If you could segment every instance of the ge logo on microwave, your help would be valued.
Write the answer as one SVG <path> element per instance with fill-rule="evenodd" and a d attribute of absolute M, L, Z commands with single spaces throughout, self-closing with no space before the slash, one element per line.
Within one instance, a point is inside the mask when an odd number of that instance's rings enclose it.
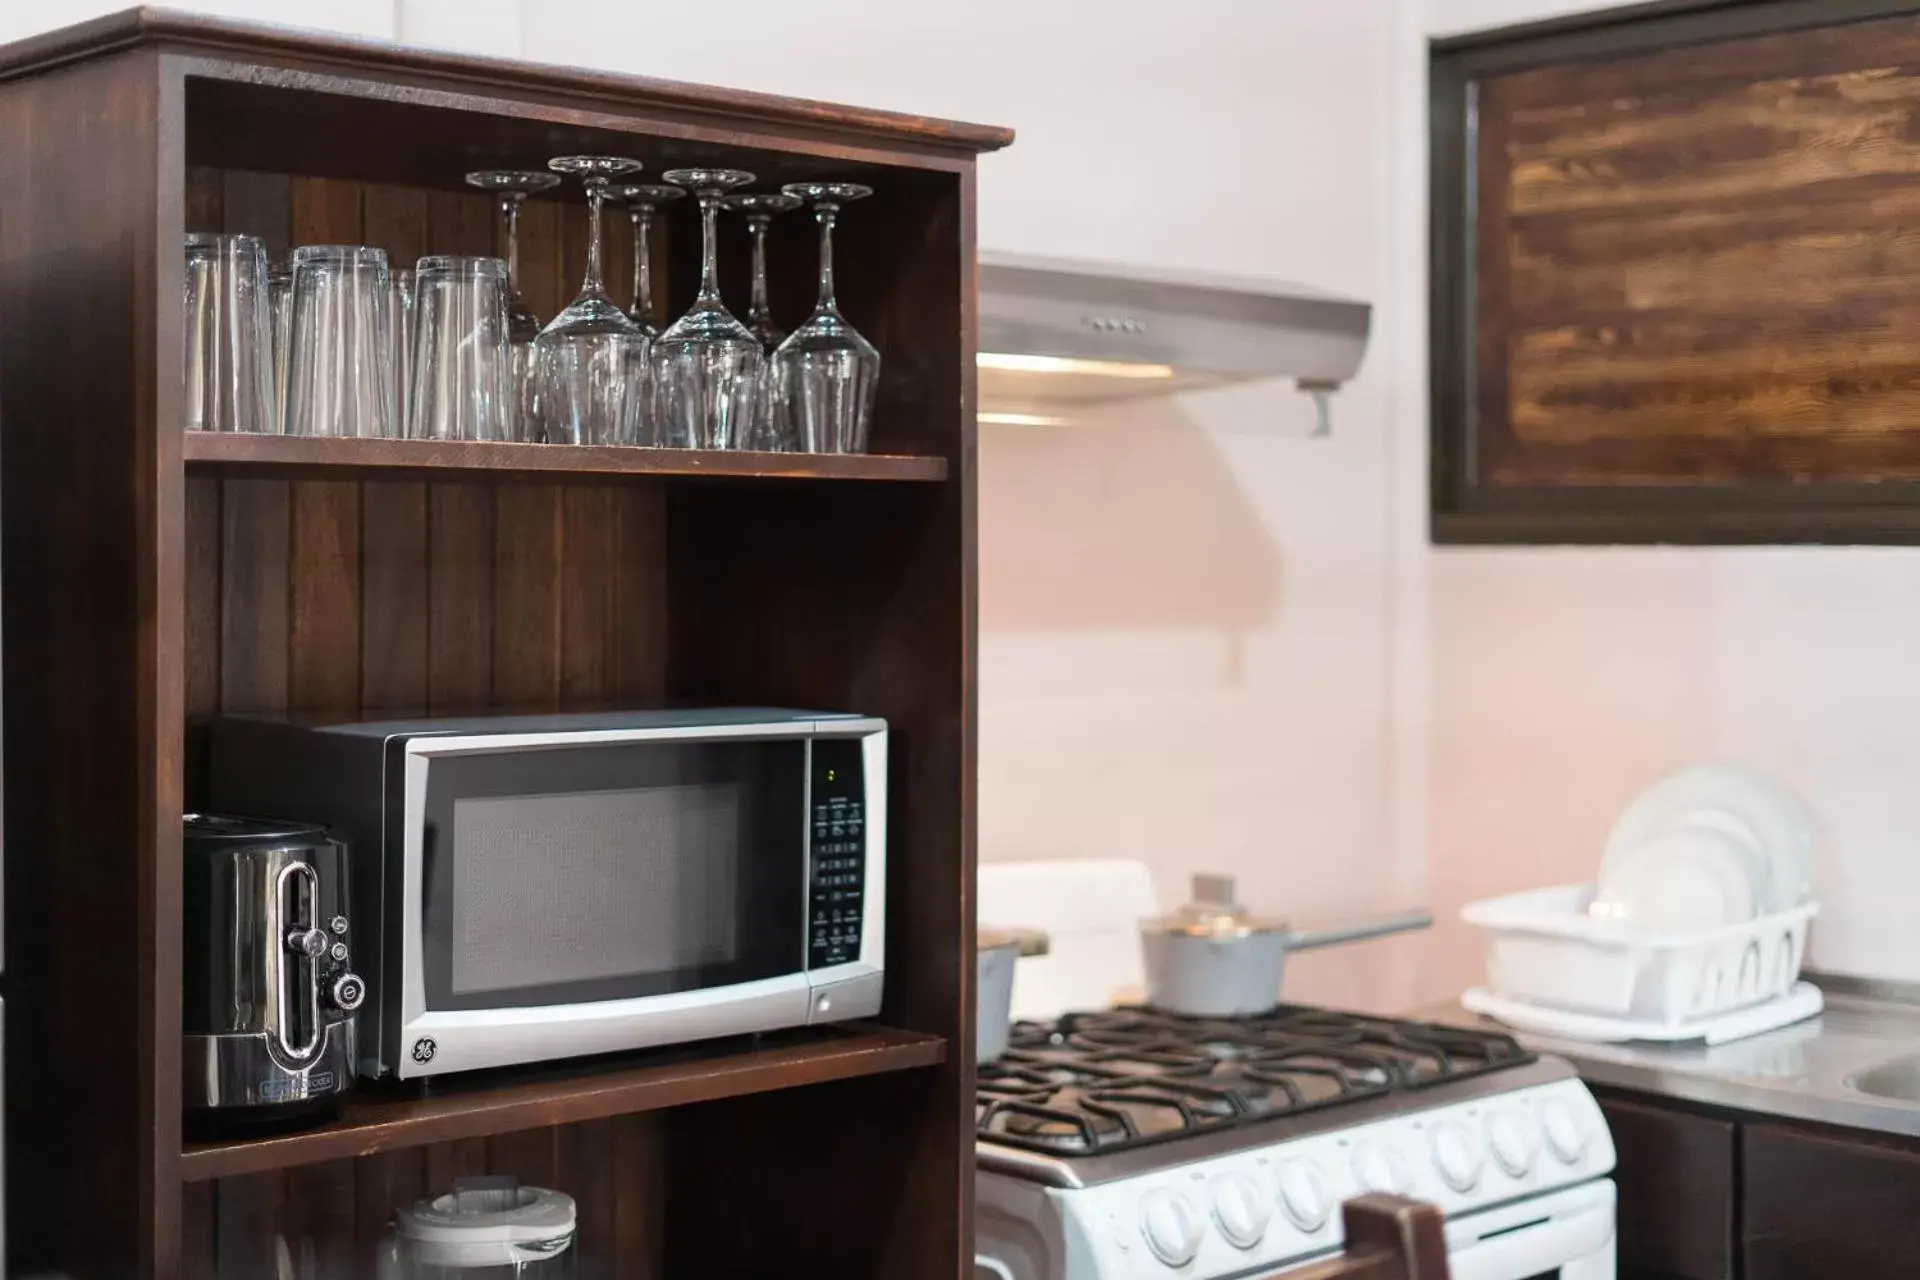
<path fill-rule="evenodd" d="M 434 1040 L 430 1037 L 422 1037 L 414 1042 L 412 1049 L 412 1057 L 415 1062 L 424 1064 L 429 1062 L 434 1058 L 437 1046 Z"/>

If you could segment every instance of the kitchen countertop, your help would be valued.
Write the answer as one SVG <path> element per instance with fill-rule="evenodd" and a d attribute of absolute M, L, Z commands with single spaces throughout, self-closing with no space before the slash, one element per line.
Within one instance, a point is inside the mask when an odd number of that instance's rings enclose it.
<path fill-rule="evenodd" d="M 1569 1059 L 1590 1082 L 1768 1116 L 1837 1125 L 1880 1133 L 1920 1137 L 1920 987 L 1813 974 L 1802 975 L 1822 988 L 1826 1009 L 1813 1019 L 1724 1045 L 1599 1044 L 1514 1032 L 1529 1049 Z M 1854 1088 L 1850 1082 L 1867 1067 L 1914 1054 L 1914 1067 L 1904 1074 L 1914 1101 L 1880 1098 Z M 1496 1028 L 1500 1025 L 1454 1004 L 1418 1010 L 1414 1016 L 1446 1024 Z"/>

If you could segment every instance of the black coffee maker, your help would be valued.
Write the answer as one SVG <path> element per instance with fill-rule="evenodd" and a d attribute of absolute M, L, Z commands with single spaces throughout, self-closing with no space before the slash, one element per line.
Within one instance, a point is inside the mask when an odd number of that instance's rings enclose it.
<path fill-rule="evenodd" d="M 354 1077 L 354 1013 L 365 999 L 365 983 L 351 971 L 347 848 L 321 827 L 305 823 L 189 813 L 183 828 L 184 919 L 182 1088 L 188 1126 L 197 1129 L 294 1123 L 330 1116 Z"/>

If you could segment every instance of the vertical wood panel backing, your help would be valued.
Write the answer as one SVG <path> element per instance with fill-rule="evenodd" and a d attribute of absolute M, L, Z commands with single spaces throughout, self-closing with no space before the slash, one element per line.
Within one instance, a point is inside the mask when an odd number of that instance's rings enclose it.
<path fill-rule="evenodd" d="M 561 486 L 511 483 L 501 485 L 497 492 L 495 539 L 493 692 L 495 700 L 509 706 L 552 704 L 559 696 L 561 605 L 560 581 L 562 561 Z"/>
<path fill-rule="evenodd" d="M 296 244 L 312 242 L 297 237 L 293 220 L 294 210 L 291 178 L 282 174 L 224 171 L 222 209 L 226 232 L 258 235 L 265 243 L 270 260 L 284 260 Z"/>
<path fill-rule="evenodd" d="M 422 1149 L 407 1149 L 361 1157 L 352 1162 L 355 1195 L 354 1256 L 364 1264 L 375 1257 L 395 1211 L 427 1194 L 429 1187 L 426 1176 L 426 1152 Z"/>
<path fill-rule="evenodd" d="M 470 708 L 491 702 L 495 499 L 494 487 L 479 483 L 436 483 L 429 486 L 429 601 L 428 702 L 436 709 Z"/>
<path fill-rule="evenodd" d="M 543 325 L 551 320 L 573 295 L 577 281 L 569 283 L 563 279 L 563 251 L 561 243 L 561 218 L 574 211 L 551 199 L 529 199 L 522 207 L 519 223 L 520 267 L 521 291 L 536 316 Z M 499 251 L 504 254 L 505 246 L 503 242 Z"/>
<path fill-rule="evenodd" d="M 658 705 L 665 698 L 668 649 L 667 580 L 667 503 L 665 487 L 625 486 L 613 491 L 614 553 L 617 560 L 612 628 L 614 697 L 632 706 Z"/>
<path fill-rule="evenodd" d="M 361 610 L 361 706 L 396 709 L 424 704 L 427 687 L 430 588 L 429 559 L 428 486 L 419 482 L 368 482 L 362 487 Z"/>
<path fill-rule="evenodd" d="M 216 478 L 193 478 L 186 481 L 185 544 L 185 707 L 190 716 L 216 711 L 220 697 L 221 581 L 221 484 Z"/>
<path fill-rule="evenodd" d="M 352 481 L 296 481 L 291 485 L 289 590 L 290 594 L 289 703 L 299 709 L 355 708 L 360 692 L 360 483 Z"/>
<path fill-rule="evenodd" d="M 222 534 L 220 564 L 221 599 L 220 706 L 226 710 L 264 711 L 283 710 L 288 704 L 288 674 L 290 518 L 289 484 L 278 480 L 234 479 L 224 481 L 221 508 Z"/>
<path fill-rule="evenodd" d="M 214 1213 L 218 1275 L 224 1280 L 238 1280 L 242 1277 L 280 1276 L 279 1254 L 286 1224 L 286 1174 L 278 1171 L 219 1180 Z"/>
<path fill-rule="evenodd" d="M 295 1264 L 295 1275 L 301 1280 L 358 1280 L 369 1273 L 364 1259 L 356 1258 L 356 1198 L 354 1161 L 341 1160 L 290 1169 L 286 1175 L 286 1202 L 281 1218 L 282 1230 Z"/>

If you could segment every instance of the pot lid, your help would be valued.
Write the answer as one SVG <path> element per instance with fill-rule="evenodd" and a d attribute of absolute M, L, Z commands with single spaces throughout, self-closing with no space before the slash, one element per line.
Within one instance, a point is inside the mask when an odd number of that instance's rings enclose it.
<path fill-rule="evenodd" d="M 1232 938 L 1272 932 L 1287 932 L 1288 926 L 1284 920 L 1254 916 L 1235 901 L 1235 878 L 1229 875 L 1201 873 L 1193 876 L 1191 882 L 1193 899 L 1171 915 L 1143 921 L 1142 927 L 1145 932 L 1217 938 Z"/>
<path fill-rule="evenodd" d="M 564 1252 L 574 1240 L 576 1204 L 566 1193 L 521 1185 L 513 1176 L 488 1176 L 457 1179 L 451 1192 L 419 1201 L 395 1214 L 394 1232 L 416 1259 L 442 1266 L 467 1267 L 503 1266 L 536 1261 Z"/>
<path fill-rule="evenodd" d="M 1050 936 L 1042 930 L 1027 928 L 996 928 L 982 927 L 977 930 L 977 951 L 996 950 L 1003 947 L 1017 945 L 1021 957 L 1047 955 L 1050 949 Z"/>

